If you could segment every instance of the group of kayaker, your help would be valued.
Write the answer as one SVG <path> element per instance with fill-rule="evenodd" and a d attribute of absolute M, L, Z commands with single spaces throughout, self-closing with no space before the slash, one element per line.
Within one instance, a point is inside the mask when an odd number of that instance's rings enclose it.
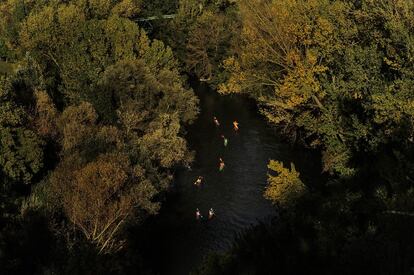
<path fill-rule="evenodd" d="M 201 214 L 200 210 L 197 207 L 196 212 L 196 219 L 198 220 L 202 220 L 204 218 Z M 212 208 L 211 207 L 208 213 L 208 218 L 209 220 L 213 218 L 215 215 L 214 209 Z"/>
<path fill-rule="evenodd" d="M 222 172 L 224 170 L 225 166 L 224 160 L 220 157 L 219 160 L 219 171 Z M 236 133 L 237 133 L 239 129 L 238 125 L 240 124 L 236 121 L 234 121 L 233 124 L 233 128 Z M 228 144 L 228 140 L 222 133 L 221 138 L 223 139 L 223 143 L 226 148 Z M 217 128 L 218 127 L 220 126 L 220 123 L 216 117 L 214 115 L 213 120 L 215 124 Z"/>
<path fill-rule="evenodd" d="M 225 166 L 224 160 L 220 157 L 219 160 L 219 171 L 221 172 L 224 170 Z M 199 186 L 203 183 L 203 176 L 199 176 L 194 183 L 194 185 Z M 196 212 L 196 219 L 199 220 L 203 219 L 203 217 L 200 211 L 197 207 Z M 208 217 L 209 220 L 213 218 L 215 215 L 213 208 L 210 208 L 209 212 Z M 239 129 L 238 125 L 240 124 L 236 121 L 234 121 L 233 124 L 233 128 L 236 133 L 237 133 Z M 228 139 L 222 134 L 220 137 L 223 139 L 223 143 L 226 148 L 228 144 Z M 220 126 L 220 123 L 216 117 L 214 115 L 213 120 L 214 124 L 218 127 Z"/>
<path fill-rule="evenodd" d="M 233 128 L 235 132 L 236 130 L 236 133 L 239 129 L 238 125 L 240 124 L 236 121 L 233 122 Z M 220 123 L 216 117 L 214 115 L 213 120 L 215 124 L 217 128 L 218 127 L 220 126 Z"/>

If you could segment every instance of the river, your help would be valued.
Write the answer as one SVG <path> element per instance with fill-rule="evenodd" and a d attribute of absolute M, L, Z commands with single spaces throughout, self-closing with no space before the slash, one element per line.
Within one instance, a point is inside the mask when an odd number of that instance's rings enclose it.
<path fill-rule="evenodd" d="M 222 96 L 211 90 L 204 83 L 194 83 L 193 88 L 200 99 L 200 114 L 197 120 L 188 130 L 187 139 L 192 150 L 196 151 L 196 157 L 191 170 L 183 169 L 177 171 L 173 187 L 162 207 L 160 214 L 148 221 L 145 227 L 145 248 L 157 273 L 172 275 L 185 275 L 200 264 L 204 256 L 213 251 L 222 252 L 229 248 L 237 234 L 260 221 L 265 221 L 276 214 L 273 206 L 263 198 L 263 194 L 267 177 L 267 164 L 270 159 L 282 160 L 288 164 L 292 160 L 302 173 L 302 180 L 311 180 L 310 171 L 318 171 L 319 164 L 313 154 L 294 148 L 280 138 L 275 130 L 266 123 L 264 118 L 260 115 L 254 102 L 244 96 Z M 212 206 L 217 214 L 213 220 L 201 222 L 195 220 L 195 212 L 197 207 L 205 217 Z M 198 176 L 204 176 L 204 183 L 200 188 L 193 185 Z M 240 131 L 236 134 L 231 126 L 234 119 L 239 122 Z M 218 171 L 219 157 L 224 160 L 226 166 L 223 172 Z M 223 144 L 222 134 L 230 140 L 226 148 Z M 220 127 L 216 127 L 213 122 L 213 115 L 220 121 Z"/>

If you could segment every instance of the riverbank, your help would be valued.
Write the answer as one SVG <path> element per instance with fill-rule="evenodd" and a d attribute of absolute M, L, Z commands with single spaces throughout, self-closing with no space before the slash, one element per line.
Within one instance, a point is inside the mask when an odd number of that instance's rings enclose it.
<path fill-rule="evenodd" d="M 293 161 L 302 173 L 305 181 L 310 180 L 312 171 L 320 171 L 315 156 L 308 152 L 295 148 L 283 141 L 258 113 L 257 107 L 253 101 L 243 96 L 221 96 L 203 83 L 193 83 L 192 85 L 200 101 L 201 112 L 196 122 L 188 130 L 187 140 L 197 155 L 190 171 L 183 169 L 177 171 L 174 185 L 162 207 L 160 214 L 148 220 L 140 233 L 146 240 L 138 240 L 144 251 L 149 251 L 148 260 L 153 263 L 161 274 L 187 274 L 201 263 L 204 256 L 211 252 L 223 252 L 230 248 L 236 236 L 251 226 L 271 219 L 276 213 L 274 207 L 262 197 L 267 181 L 267 164 L 270 159 L 274 158 L 288 162 Z M 195 211 L 198 207 L 204 216 L 211 207 L 215 209 L 217 216 L 214 220 L 204 223 L 195 221 Z M 205 183 L 200 187 L 196 187 L 192 184 L 198 176 L 204 176 Z M 227 165 L 222 173 L 218 171 L 218 161 L 221 156 Z M 232 128 L 232 123 L 235 119 L 240 123 L 240 133 L 235 133 Z M 223 146 L 222 134 L 230 141 L 227 147 Z M 213 115 L 220 121 L 220 127 L 216 127 L 213 122 Z"/>

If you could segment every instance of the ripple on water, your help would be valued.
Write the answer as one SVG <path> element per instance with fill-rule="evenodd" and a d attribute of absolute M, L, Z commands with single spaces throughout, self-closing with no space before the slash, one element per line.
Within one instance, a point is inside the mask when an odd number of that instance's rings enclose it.
<path fill-rule="evenodd" d="M 267 164 L 270 158 L 289 160 L 294 157 L 301 159 L 302 157 L 291 150 L 289 146 L 283 143 L 276 137 L 274 132 L 257 113 L 255 106 L 250 100 L 240 97 L 221 96 L 203 87 L 194 88 L 200 97 L 201 113 L 195 124 L 189 129 L 188 138 L 191 148 L 196 151 L 196 158 L 192 171 L 182 170 L 177 173 L 175 182 L 176 190 L 164 205 L 160 216 L 156 218 L 156 228 L 162 228 L 160 233 L 157 232 L 157 241 L 162 242 L 162 250 L 157 255 L 157 263 L 164 267 L 160 269 L 162 274 L 186 274 L 201 262 L 202 258 L 210 251 L 223 251 L 231 247 L 232 242 L 238 233 L 276 213 L 268 201 L 263 198 L 263 192 L 266 185 L 267 175 Z M 213 220 L 206 222 L 196 222 L 195 217 L 195 209 L 199 208 L 206 217 L 210 206 L 214 208 L 217 215 Z M 205 176 L 205 184 L 198 188 L 192 184 L 199 175 Z M 218 157 L 223 157 L 227 167 L 222 173 L 218 172 Z M 239 120 L 241 131 L 235 135 L 231 125 L 233 120 Z M 218 129 L 212 124 L 212 115 L 217 116 L 223 126 Z M 221 137 L 223 133 L 229 140 L 229 144 L 225 149 Z"/>

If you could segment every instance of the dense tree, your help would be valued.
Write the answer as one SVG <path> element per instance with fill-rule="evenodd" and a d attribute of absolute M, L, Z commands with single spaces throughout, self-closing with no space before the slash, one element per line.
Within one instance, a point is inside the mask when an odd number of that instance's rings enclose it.
<path fill-rule="evenodd" d="M 108 100 L 100 104 L 94 104 L 99 108 L 103 107 L 108 109 L 102 110 L 98 109 L 103 116 L 112 116 L 108 119 L 114 121 L 117 114 L 121 122 L 129 133 L 133 130 L 140 132 L 145 132 L 151 121 L 155 119 L 159 114 L 163 113 L 172 115 L 176 113 L 183 123 L 187 123 L 192 122 L 197 112 L 196 106 L 197 101 L 189 91 L 184 89 L 176 71 L 172 71 L 174 63 L 168 64 L 173 57 L 162 54 L 161 49 L 157 49 L 160 45 L 154 45 L 154 49 L 148 49 L 147 56 L 143 59 L 133 61 L 129 60 L 123 60 L 107 68 L 98 84 L 99 88 L 97 95 L 102 100 Z M 151 64 L 149 60 L 155 59 L 166 64 Z M 100 96 L 101 92 L 106 96 Z"/>
<path fill-rule="evenodd" d="M 187 70 L 193 72 L 198 76 L 205 79 L 211 79 L 215 74 L 219 73 L 219 66 L 223 58 L 228 55 L 228 51 L 230 50 L 230 44 L 233 38 L 234 34 L 238 31 L 236 21 L 229 14 L 215 13 L 212 11 L 207 10 L 198 17 L 190 33 L 186 47 L 187 51 L 185 59 Z"/>
<path fill-rule="evenodd" d="M 144 213 L 154 214 L 159 206 L 151 200 L 158 192 L 165 190 L 172 177 L 166 169 L 183 162 L 192 161 L 185 140 L 179 137 L 180 129 L 180 118 L 189 120 L 189 113 L 179 116 L 180 108 L 175 105 L 171 95 L 165 94 L 160 90 L 155 79 L 149 75 L 149 69 L 145 68 L 144 63 L 138 61 L 134 63 L 121 63 L 108 70 L 100 87 L 111 93 L 108 97 L 115 100 L 107 105 L 115 117 L 113 125 L 105 125 L 98 122 L 98 115 L 89 103 L 67 107 L 57 121 L 60 129 L 63 158 L 56 170 L 52 173 L 51 182 L 56 194 L 62 197 L 62 205 L 70 220 L 80 228 L 88 240 L 97 244 L 101 251 L 109 252 L 121 247 L 117 237 L 122 225 L 134 218 L 144 217 Z M 52 111 L 40 113 L 44 118 L 46 114 L 54 113 L 54 108 L 43 105 L 43 109 Z M 113 83 L 118 83 L 117 89 L 111 90 Z M 170 91 L 179 92 L 171 86 Z M 113 81 L 112 77 L 117 77 L 117 82 Z M 43 103 L 51 101 L 43 99 Z M 184 103 L 181 101 L 176 103 L 178 105 Z"/>
<path fill-rule="evenodd" d="M 0 166 L 3 174 L 6 178 L 2 182 L 12 181 L 20 183 L 30 183 L 33 176 L 40 171 L 43 165 L 43 142 L 34 131 L 30 128 L 29 117 L 24 107 L 17 102 L 16 91 L 10 78 L 3 78 L 0 78 Z"/>
<path fill-rule="evenodd" d="M 413 10 L 412 3 L 404 1 L 382 2 L 363 1 L 359 6 L 346 1 L 241 1 L 240 5 L 243 22 L 242 45 L 235 57 L 229 58 L 224 63 L 231 75 L 226 84 L 219 87 L 222 93 L 247 92 L 256 97 L 262 107 L 262 111 L 270 121 L 279 125 L 295 137 L 300 137 L 305 143 L 323 150 L 324 170 L 346 176 L 354 174 L 357 165 L 352 158 L 363 154 L 375 152 L 385 145 L 397 141 L 405 145 L 412 137 L 412 98 L 410 94 L 412 83 L 412 36 L 409 31 L 412 27 Z"/>
<path fill-rule="evenodd" d="M 6 81 L 1 82 L 2 117 L 1 124 L 2 172 L 11 180 L 28 182 L 41 170 L 43 163 L 43 146 L 58 159 L 58 163 L 51 163 L 45 168 L 51 170 L 31 195 L 24 207 L 39 209 L 54 218 L 61 219 L 61 213 L 82 232 L 85 239 L 105 253 L 116 251 L 122 247 L 122 232 L 127 224 L 144 219 L 147 215 L 156 213 L 160 204 L 154 197 L 167 189 L 172 178 L 172 169 L 177 165 L 186 164 L 193 159 L 182 136 L 183 126 L 193 122 L 198 112 L 198 101 L 191 91 L 185 87 L 178 69 L 178 64 L 171 50 L 160 41 L 150 39 L 130 18 L 136 17 L 141 7 L 140 1 L 129 0 L 117 1 L 55 1 L 27 2 L 10 0 L 0 3 L 1 21 L 0 40 L 14 55 L 20 67 L 19 74 L 25 84 L 21 88 L 26 97 L 30 97 L 30 108 L 24 109 L 15 103 L 12 85 Z"/>
<path fill-rule="evenodd" d="M 150 201 L 157 191 L 149 180 L 145 178 L 145 170 L 138 165 L 131 167 L 127 156 L 107 154 L 101 156 L 95 161 L 89 163 L 83 167 L 77 167 L 70 163 L 63 163 L 58 169 L 52 179 L 56 189 L 61 195 L 64 209 L 71 221 L 80 228 L 87 240 L 98 245 L 99 251 L 113 251 L 122 248 L 122 243 L 117 236 L 126 222 L 131 220 L 140 211 L 147 211 L 152 214 L 156 212 L 158 205 Z M 62 178 L 63 175 L 70 178 Z"/>
<path fill-rule="evenodd" d="M 238 20 L 237 9 L 234 1 L 210 1 L 180 0 L 177 7 L 176 16 L 171 22 L 161 22 L 155 25 L 154 35 L 160 38 L 173 48 L 186 71 L 204 80 L 208 80 L 210 84 L 217 85 L 223 78 L 223 71 L 220 65 L 223 59 L 229 56 L 232 51 L 232 42 L 236 39 L 240 24 Z"/>
<path fill-rule="evenodd" d="M 271 223 L 254 227 L 236 242 L 233 249 L 225 255 L 212 255 L 196 274 L 268 274 L 275 270 L 282 274 L 349 274 L 353 273 L 408 274 L 412 272 L 413 255 L 411 231 L 413 226 L 412 133 L 413 28 L 414 8 L 412 1 L 259 1 L 239 1 L 243 25 L 240 47 L 234 56 L 224 61 L 224 65 L 229 74 L 229 79 L 219 87 L 222 93 L 247 93 L 257 100 L 264 115 L 296 140 L 315 148 L 322 149 L 323 170 L 332 175 L 324 182 L 305 182 L 308 192 L 294 192 L 293 204 L 283 203 L 284 190 L 294 190 L 293 186 L 304 188 L 295 170 L 289 171 L 279 162 L 271 161 L 268 167 L 278 175 L 270 175 L 265 197 L 278 204 L 278 217 Z"/>
<path fill-rule="evenodd" d="M 277 0 L 184 0 L 154 1 L 130 0 L 44 0 L 38 1 L 0 0 L 0 76 L 0 101 L 0 268 L 8 274 L 41 273 L 77 274 L 90 272 L 90 265 L 96 265 L 95 273 L 126 273 L 126 269 L 141 265 L 140 252 L 125 250 L 129 226 L 139 224 L 149 216 L 157 213 L 164 193 L 172 181 L 174 167 L 190 163 L 193 157 L 184 138 L 184 127 L 194 121 L 198 112 L 198 101 L 179 73 L 183 71 L 219 86 L 220 93 L 245 93 L 256 99 L 264 116 L 296 141 L 322 151 L 323 182 L 303 182 L 293 164 L 288 168 L 278 161 L 269 161 L 268 185 L 263 195 L 274 204 L 279 213 L 273 222 L 255 227 L 237 241 L 234 248 L 224 257 L 211 256 L 200 270 L 200 274 L 264 274 L 275 271 L 288 274 L 315 273 L 412 273 L 413 251 L 412 224 L 414 213 L 413 105 L 414 1 Z M 174 19 L 143 22 L 136 19 L 161 14 L 175 14 Z M 150 39 L 144 29 L 148 29 L 158 40 Z"/>
<path fill-rule="evenodd" d="M 30 246 L 33 236 L 25 235 L 27 233 L 24 227 L 30 228 L 30 224 L 25 222 L 23 217 L 20 217 L 20 206 L 25 196 L 33 185 L 41 175 L 44 168 L 44 149 L 45 143 L 43 139 L 37 134 L 30 115 L 30 110 L 31 104 L 24 95 L 26 87 L 19 75 L 4 77 L 0 76 L 0 196 L 0 270 L 24 270 L 21 264 L 21 259 Z M 32 229 L 35 233 L 38 228 L 42 232 L 41 225 L 34 221 Z M 43 262 L 45 254 L 38 257 L 32 257 Z M 14 243 L 16 235 L 21 240 L 19 244 Z M 27 263 L 32 267 L 35 266 L 34 262 Z M 43 241 L 43 238 L 39 238 L 39 242 Z"/>

